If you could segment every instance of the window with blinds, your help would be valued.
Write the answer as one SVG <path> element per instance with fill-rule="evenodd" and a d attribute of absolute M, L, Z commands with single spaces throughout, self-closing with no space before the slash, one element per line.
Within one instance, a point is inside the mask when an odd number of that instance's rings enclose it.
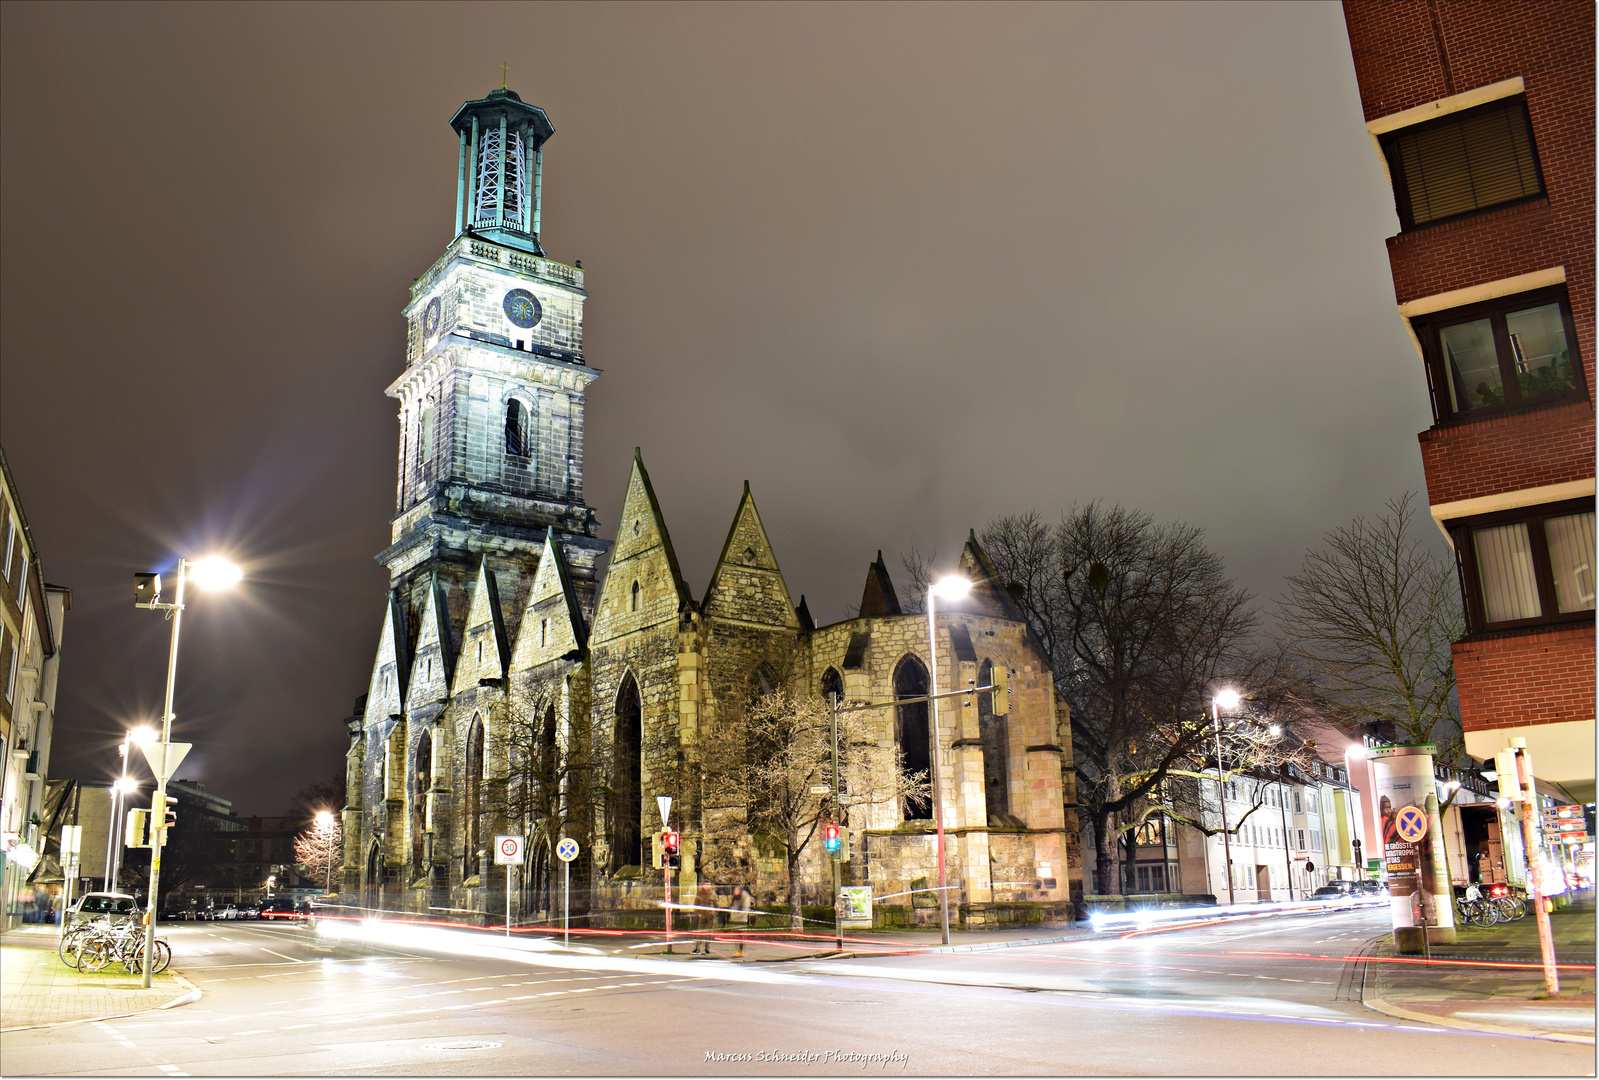
<path fill-rule="evenodd" d="M 1593 619 L 1595 610 L 1595 517 L 1592 498 L 1534 508 L 1504 512 L 1449 525 L 1462 566 L 1469 631 L 1477 632 L 1524 625 Z"/>
<path fill-rule="evenodd" d="M 1491 207 L 1541 195 L 1544 190 L 1524 97 L 1517 96 L 1394 132 L 1383 141 L 1395 192 L 1397 209 L 1404 229 L 1410 229 Z"/>

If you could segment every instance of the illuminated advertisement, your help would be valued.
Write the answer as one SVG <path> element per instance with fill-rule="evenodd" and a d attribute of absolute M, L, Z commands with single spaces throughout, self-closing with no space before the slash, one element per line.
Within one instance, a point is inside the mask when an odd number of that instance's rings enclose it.
<path fill-rule="evenodd" d="M 1382 833 L 1382 856 L 1388 879 L 1392 925 L 1397 930 L 1427 926 L 1453 929 L 1453 905 L 1443 845 L 1443 832 L 1434 777 L 1433 745 L 1371 748 L 1368 753 L 1372 762 L 1379 823 Z"/>

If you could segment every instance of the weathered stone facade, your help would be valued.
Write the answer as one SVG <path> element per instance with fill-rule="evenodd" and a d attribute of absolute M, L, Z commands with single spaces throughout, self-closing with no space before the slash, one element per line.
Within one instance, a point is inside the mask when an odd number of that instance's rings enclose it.
<path fill-rule="evenodd" d="M 747 485 L 704 596 L 696 601 L 683 577 L 642 457 L 636 453 L 602 584 L 594 566 L 607 547 L 582 496 L 583 390 L 599 373 L 582 362 L 583 271 L 546 260 L 535 238 L 502 221 L 494 230 L 464 229 L 442 259 L 413 285 L 407 370 L 388 390 L 402 405 L 394 543 L 379 556 L 392 580 L 364 708 L 352 722 L 343 889 L 373 908 L 503 912 L 508 878 L 489 853 L 496 833 L 531 834 L 531 863 L 517 883 L 523 913 L 547 909 L 553 835 L 573 835 L 584 849 L 573 867 L 574 903 L 590 922 L 658 919 L 662 872 L 650 866 L 658 796 L 673 797 L 672 821 L 686 839 L 678 890 L 753 884 L 763 904 L 786 891 L 782 845 L 746 829 L 744 807 L 707 794 L 702 746 L 717 724 L 737 724 L 744 701 L 781 666 L 806 695 L 836 692 L 853 704 L 890 703 L 869 713 L 878 745 L 903 748 L 908 766 L 939 762 L 952 910 L 972 925 L 1059 912 L 1081 891 L 1069 720 L 1042 651 L 972 537 L 963 546 L 960 569 L 975 585 L 967 600 L 938 611 L 938 689 L 986 685 L 991 664 L 1012 670 L 1014 711 L 996 718 L 976 693 L 941 704 L 935 737 L 917 706 L 892 706 L 895 699 L 927 695 L 929 630 L 925 616 L 902 612 L 880 555 L 869 571 L 859 617 L 819 628 L 792 598 Z M 893 799 L 852 810 L 845 883 L 873 885 L 887 920 L 927 921 L 937 879 L 935 824 Z M 805 851 L 805 902 L 830 903 L 831 874 L 819 850 Z M 536 295 L 544 316 L 530 329 L 512 325 L 510 291 Z M 492 97 L 466 106 L 488 115 L 501 106 Z M 530 760 L 556 764 L 534 777 Z"/>

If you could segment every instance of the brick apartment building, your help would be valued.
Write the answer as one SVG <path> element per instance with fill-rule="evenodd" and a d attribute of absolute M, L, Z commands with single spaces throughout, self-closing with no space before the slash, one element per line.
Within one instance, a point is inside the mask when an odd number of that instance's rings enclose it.
<path fill-rule="evenodd" d="M 1419 436 L 1431 513 L 1455 550 L 1468 628 L 1453 650 L 1467 750 L 1488 759 L 1514 736 L 1525 737 L 1537 772 L 1585 803 L 1595 798 L 1595 448 L 1594 381 L 1595 161 L 1595 16 L 1593 4 L 1435 0 L 1345 1 L 1344 11 L 1367 128 L 1392 183 L 1401 231 L 1387 241 L 1397 305 L 1417 347 L 1436 422 Z"/>

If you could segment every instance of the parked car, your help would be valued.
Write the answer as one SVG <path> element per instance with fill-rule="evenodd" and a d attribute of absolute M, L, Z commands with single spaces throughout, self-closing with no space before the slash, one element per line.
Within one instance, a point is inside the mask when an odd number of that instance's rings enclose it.
<path fill-rule="evenodd" d="M 1352 891 L 1345 885 L 1341 883 L 1330 883 L 1316 889 L 1312 894 L 1312 899 L 1335 899 L 1350 896 Z"/>
<path fill-rule="evenodd" d="M 69 920 L 69 925 L 103 918 L 115 923 L 139 920 L 143 914 L 136 898 L 127 894 L 108 892 L 90 892 L 81 897 L 73 906 Z"/>
<path fill-rule="evenodd" d="M 233 903 L 227 903 L 218 908 L 215 913 L 214 918 L 218 920 L 235 920 L 239 918 L 239 910 Z"/>
<path fill-rule="evenodd" d="M 291 897 L 274 897 L 267 900 L 262 903 L 259 910 L 259 917 L 264 920 L 277 921 L 302 921 L 305 917 Z"/>
<path fill-rule="evenodd" d="M 242 920 L 252 920 L 260 918 L 259 904 L 246 902 L 238 906 L 238 918 Z"/>
<path fill-rule="evenodd" d="M 1378 897 L 1385 897 L 1389 895 L 1387 887 L 1384 883 L 1370 880 L 1354 883 L 1358 894 L 1367 898 Z"/>

